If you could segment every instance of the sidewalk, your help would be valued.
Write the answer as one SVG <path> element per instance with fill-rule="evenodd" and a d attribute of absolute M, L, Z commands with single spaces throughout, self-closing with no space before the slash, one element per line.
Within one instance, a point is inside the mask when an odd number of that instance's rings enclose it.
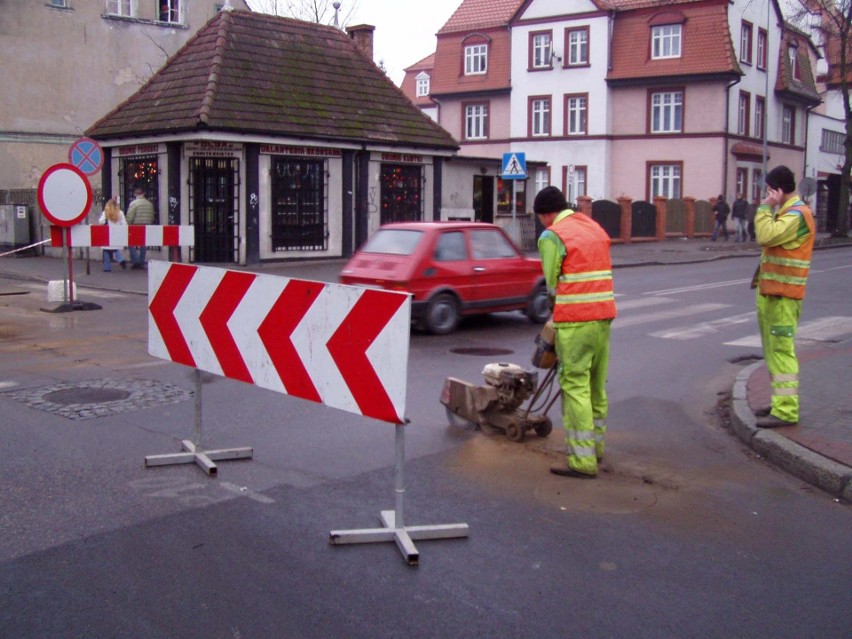
<path fill-rule="evenodd" d="M 750 365 L 739 373 L 733 386 L 732 429 L 759 454 L 785 470 L 839 498 L 852 503 L 852 408 L 848 395 L 848 375 L 852 367 L 852 338 L 842 342 L 799 350 L 802 381 L 802 406 L 799 426 L 769 430 L 756 429 L 753 408 L 768 405 L 770 394 L 769 378 L 763 360 Z M 755 263 L 760 252 L 756 244 L 719 241 L 674 239 L 663 242 L 640 242 L 612 245 L 613 267 L 620 268 L 657 264 L 680 264 L 734 258 L 746 258 Z M 0 256 L 0 296 L 26 292 L 15 280 L 44 283 L 65 278 L 65 262 L 59 258 Z M 147 272 L 116 269 L 109 273 L 102 272 L 100 259 L 91 259 L 87 266 L 86 260 L 73 260 L 73 278 L 78 288 L 91 288 L 147 296 Z M 273 263 L 251 268 L 227 267 L 301 279 L 335 282 L 345 259 Z M 846 244 L 832 243 L 822 235 L 817 242 L 817 250 L 852 245 L 852 239 Z M 149 258 L 156 259 L 156 254 L 149 253 Z"/>

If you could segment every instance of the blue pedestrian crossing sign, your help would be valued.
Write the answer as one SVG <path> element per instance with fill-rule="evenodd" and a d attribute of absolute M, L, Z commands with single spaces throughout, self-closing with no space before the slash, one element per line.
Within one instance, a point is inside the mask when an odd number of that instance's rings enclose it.
<path fill-rule="evenodd" d="M 502 174 L 502 179 L 526 179 L 527 175 L 526 170 L 526 166 L 525 153 L 521 152 L 503 153 Z"/>

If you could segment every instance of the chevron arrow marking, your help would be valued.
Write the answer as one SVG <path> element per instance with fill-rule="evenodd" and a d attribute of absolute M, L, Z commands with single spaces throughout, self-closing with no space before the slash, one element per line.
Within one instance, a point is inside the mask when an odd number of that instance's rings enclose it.
<path fill-rule="evenodd" d="M 199 317 L 200 323 L 221 366 L 224 376 L 248 383 L 255 383 L 237 346 L 228 324 L 235 310 L 256 278 L 253 274 L 234 271 L 227 271 Z"/>
<path fill-rule="evenodd" d="M 150 316 L 158 330 L 165 348 L 168 354 L 165 358 L 184 365 L 195 367 L 195 361 L 174 313 L 176 307 L 199 268 L 178 264 L 172 264 L 166 272 L 161 283 L 149 304 Z M 163 357 L 163 355 L 153 352 L 149 331 L 149 353 L 155 356 Z"/>

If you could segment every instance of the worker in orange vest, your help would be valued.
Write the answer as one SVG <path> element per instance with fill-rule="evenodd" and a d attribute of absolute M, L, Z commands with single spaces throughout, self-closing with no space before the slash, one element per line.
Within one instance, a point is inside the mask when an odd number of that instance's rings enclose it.
<path fill-rule="evenodd" d="M 560 476 L 592 478 L 597 475 L 599 462 L 604 455 L 606 424 L 608 408 L 606 386 L 609 357 L 611 321 L 616 317 L 609 236 L 592 218 L 570 209 L 561 191 L 550 185 L 539 192 L 534 200 L 534 210 L 545 229 L 538 241 L 543 270 L 553 304 L 553 323 L 555 330 L 559 380 L 562 391 L 562 407 L 568 463 L 552 466 L 551 472 Z"/>
<path fill-rule="evenodd" d="M 752 285 L 758 289 L 756 306 L 765 362 L 770 375 L 772 392 L 771 406 L 758 411 L 757 427 L 768 428 L 797 424 L 799 417 L 799 368 L 795 350 L 795 338 L 805 292 L 815 238 L 815 227 L 812 212 L 796 192 L 795 176 L 787 166 L 777 166 L 766 175 L 766 196 L 755 215 L 756 242 L 762 247 L 761 260 Z"/>

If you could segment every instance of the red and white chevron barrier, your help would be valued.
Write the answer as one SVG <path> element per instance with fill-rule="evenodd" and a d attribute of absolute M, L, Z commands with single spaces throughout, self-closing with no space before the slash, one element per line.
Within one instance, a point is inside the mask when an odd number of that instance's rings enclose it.
<path fill-rule="evenodd" d="M 149 311 L 148 351 L 152 356 L 387 422 L 404 424 L 410 325 L 410 299 L 408 294 L 152 260 L 148 265 Z"/>
<path fill-rule="evenodd" d="M 70 247 L 138 246 L 148 246 L 152 247 L 167 246 L 194 246 L 194 227 L 190 225 L 101 225 L 77 225 L 70 227 L 71 238 Z M 51 247 L 63 247 L 67 229 L 63 227 L 51 226 Z"/>

